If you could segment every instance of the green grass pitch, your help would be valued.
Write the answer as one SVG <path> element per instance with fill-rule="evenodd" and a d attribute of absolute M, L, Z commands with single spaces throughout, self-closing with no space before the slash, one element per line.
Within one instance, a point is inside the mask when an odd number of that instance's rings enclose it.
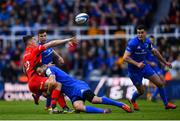
<path fill-rule="evenodd" d="M 40 120 L 121 120 L 121 119 L 125 120 L 140 119 L 138 120 L 155 119 L 164 119 L 168 120 L 175 119 L 180 119 L 180 100 L 175 101 L 175 104 L 177 104 L 178 108 L 174 110 L 165 110 L 161 102 L 153 103 L 149 101 L 143 100 L 138 100 L 139 108 L 140 106 L 140 111 L 136 111 L 132 113 L 127 113 L 122 110 L 119 108 L 113 106 L 103 105 L 93 105 L 95 106 L 103 108 L 111 108 L 113 113 L 109 114 L 89 114 L 83 113 L 75 114 L 50 114 L 46 111 L 44 109 L 45 102 L 40 102 L 40 105 L 36 106 L 32 101 L 14 101 L 10 102 L 4 101 L 0 101 L 0 120 L 6 119 L 7 120 L 13 119 L 22 120 L 28 120 L 26 119 L 32 120 L 36 119 Z M 126 104 L 130 104 L 125 100 L 122 100 L 122 101 L 128 103 Z M 68 103 L 69 107 L 71 104 L 69 101 Z M 92 105 L 88 103 L 87 103 L 87 105 Z"/>

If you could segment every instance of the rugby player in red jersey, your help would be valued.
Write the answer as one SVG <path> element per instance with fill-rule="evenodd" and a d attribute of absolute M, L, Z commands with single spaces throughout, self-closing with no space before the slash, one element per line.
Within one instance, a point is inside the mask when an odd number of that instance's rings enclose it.
<path fill-rule="evenodd" d="M 31 92 L 36 94 L 44 92 L 44 91 L 51 92 L 51 99 L 52 97 L 51 103 L 53 110 L 56 106 L 56 103 L 60 94 L 60 90 L 61 86 L 59 83 L 50 81 L 48 78 L 40 76 L 35 72 L 34 68 L 36 64 L 40 63 L 42 58 L 41 53 L 48 48 L 52 47 L 69 42 L 70 45 L 74 43 L 76 43 L 76 41 L 74 37 L 62 40 L 57 40 L 51 41 L 43 45 L 40 45 L 38 46 L 35 39 L 32 35 L 26 35 L 28 36 L 24 36 L 23 39 L 24 42 L 26 47 L 23 57 L 23 66 L 28 78 L 28 83 L 29 89 Z M 49 90 L 53 88 L 52 92 Z"/>

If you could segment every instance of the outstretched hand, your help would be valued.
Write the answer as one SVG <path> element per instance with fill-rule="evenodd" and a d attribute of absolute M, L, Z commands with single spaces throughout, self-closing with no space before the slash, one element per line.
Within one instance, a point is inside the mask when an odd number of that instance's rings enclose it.
<path fill-rule="evenodd" d="M 172 64 L 170 62 L 166 62 L 165 65 L 170 68 L 172 68 Z"/>
<path fill-rule="evenodd" d="M 73 46 L 78 45 L 79 41 L 75 38 L 77 37 L 72 37 L 72 38 L 68 43 L 69 46 Z"/>

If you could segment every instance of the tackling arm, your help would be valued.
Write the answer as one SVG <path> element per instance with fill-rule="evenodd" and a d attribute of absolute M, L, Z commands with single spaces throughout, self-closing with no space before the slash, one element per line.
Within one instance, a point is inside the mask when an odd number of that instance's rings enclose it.
<path fill-rule="evenodd" d="M 47 43 L 43 45 L 45 48 L 48 48 L 57 46 L 63 44 L 67 42 L 71 42 L 69 43 L 73 42 L 71 43 L 76 43 L 75 37 L 70 38 L 61 40 L 54 40 Z"/>
<path fill-rule="evenodd" d="M 171 63 L 167 62 L 162 56 L 159 51 L 155 48 L 153 48 L 152 51 L 155 56 L 163 63 L 169 67 L 172 68 L 172 67 Z"/>
<path fill-rule="evenodd" d="M 56 62 L 54 63 L 59 66 L 59 65 L 64 64 L 64 60 L 57 52 L 53 50 L 53 56 L 54 60 L 52 60 Z"/>

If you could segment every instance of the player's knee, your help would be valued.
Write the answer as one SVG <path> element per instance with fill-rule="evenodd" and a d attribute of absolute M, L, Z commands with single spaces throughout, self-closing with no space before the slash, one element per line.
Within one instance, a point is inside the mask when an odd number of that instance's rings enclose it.
<path fill-rule="evenodd" d="M 73 106 L 75 110 L 80 111 L 84 111 L 84 105 L 80 103 L 74 103 Z"/>

